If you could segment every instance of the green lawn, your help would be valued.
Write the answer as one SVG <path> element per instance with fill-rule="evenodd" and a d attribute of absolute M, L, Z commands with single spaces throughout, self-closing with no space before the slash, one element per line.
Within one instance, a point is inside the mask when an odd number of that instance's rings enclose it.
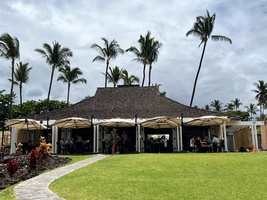
<path fill-rule="evenodd" d="M 50 185 L 50 189 L 66 199 L 95 199 L 99 200 L 104 199 L 197 199 L 267 199 L 266 187 L 267 179 L 267 153 L 205 153 L 201 154 L 185 153 L 179 153 L 177 154 L 139 154 L 117 155 L 112 156 L 77 170 L 57 180 Z"/>

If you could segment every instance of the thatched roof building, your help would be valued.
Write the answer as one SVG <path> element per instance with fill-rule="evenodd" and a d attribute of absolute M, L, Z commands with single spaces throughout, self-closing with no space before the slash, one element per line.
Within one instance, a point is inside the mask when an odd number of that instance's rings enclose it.
<path fill-rule="evenodd" d="M 122 118 L 134 118 L 136 114 L 141 118 L 148 118 L 160 116 L 180 117 L 182 113 L 184 117 L 198 117 L 206 115 L 214 115 L 221 116 L 223 113 L 214 112 L 190 107 L 177 102 L 166 97 L 160 95 L 159 88 L 158 86 L 141 87 L 137 86 L 123 86 L 119 87 L 98 88 L 94 96 L 86 99 L 74 104 L 67 108 L 52 111 L 48 113 L 44 113 L 33 116 L 37 120 L 45 119 L 48 117 L 51 119 L 58 119 L 70 117 L 81 117 L 90 119 L 92 115 L 95 118 L 99 119 Z"/>

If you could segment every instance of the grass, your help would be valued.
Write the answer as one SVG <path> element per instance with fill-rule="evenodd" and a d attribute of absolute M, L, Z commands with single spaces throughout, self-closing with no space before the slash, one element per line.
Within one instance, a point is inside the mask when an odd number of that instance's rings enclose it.
<path fill-rule="evenodd" d="M 212 154 L 208 153 L 199 154 L 187 153 L 181 154 L 133 154 L 112 156 L 77 170 L 55 181 L 50 185 L 50 189 L 65 199 L 129 199 L 214 199 L 266 199 L 267 195 L 265 187 L 267 178 L 267 173 L 266 169 L 267 163 L 267 154 L 263 153 L 216 153 Z"/>
<path fill-rule="evenodd" d="M 18 184 L 11 186 L 1 191 L 0 192 L 0 200 L 16 200 L 16 198 L 14 194 L 13 195 L 13 191 L 14 187 Z M 64 155 L 58 155 L 61 157 L 68 157 L 72 159 L 73 160 L 66 165 L 72 164 L 79 161 L 92 157 L 94 155 L 66 155 L 68 156 Z M 66 166 L 65 164 L 64 166 Z"/>

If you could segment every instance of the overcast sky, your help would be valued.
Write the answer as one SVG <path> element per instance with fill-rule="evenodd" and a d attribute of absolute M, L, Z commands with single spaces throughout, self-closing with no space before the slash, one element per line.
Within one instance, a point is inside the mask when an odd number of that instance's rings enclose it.
<path fill-rule="evenodd" d="M 87 96 L 94 96 L 97 87 L 104 87 L 104 77 L 105 63 L 91 62 L 98 53 L 89 47 L 95 42 L 103 47 L 102 36 L 110 40 L 116 39 L 122 48 L 126 49 L 132 46 L 138 47 L 137 41 L 141 35 L 145 35 L 147 31 L 151 31 L 151 35 L 163 44 L 159 55 L 158 62 L 154 64 L 152 72 L 152 83 L 161 84 L 160 91 L 167 91 L 167 97 L 189 106 L 194 81 L 203 47 L 198 48 L 200 40 L 193 36 L 185 37 L 186 32 L 192 28 L 197 16 L 205 16 L 207 9 L 211 14 L 216 13 L 216 19 L 213 34 L 226 36 L 232 39 L 233 44 L 222 42 L 216 42 L 209 40 L 199 77 L 193 105 L 201 107 L 216 99 L 220 100 L 225 105 L 235 98 L 239 98 L 243 104 L 241 108 L 252 103 L 256 103 L 253 83 L 259 80 L 267 81 L 267 4 L 266 0 L 249 1 L 245 0 L 153 0 L 114 0 L 110 1 L 104 0 L 48 0 L 44 1 L 28 0 L 1 0 L 0 5 L 0 34 L 8 33 L 13 37 L 17 37 L 20 42 L 20 61 L 27 63 L 33 68 L 30 73 L 30 81 L 23 86 L 23 101 L 45 99 L 47 94 L 51 71 L 51 67 L 46 63 L 44 58 L 34 50 L 42 47 L 44 42 L 52 45 L 52 41 L 57 41 L 64 47 L 70 48 L 74 56 L 70 59 L 71 67 L 79 67 L 84 73 L 82 77 L 87 79 L 87 84 L 77 84 L 71 86 L 70 102 L 75 103 Z M 132 61 L 135 56 L 131 53 L 127 53 L 110 62 L 111 67 L 118 66 L 137 76 L 142 80 L 142 64 Z M 11 77 L 10 62 L 0 58 L 0 90 L 5 89 L 8 94 L 10 90 L 10 83 L 7 79 Z M 62 100 L 66 101 L 67 91 L 67 85 L 56 80 L 60 73 L 55 72 L 50 99 Z M 19 97 L 19 89 L 15 87 L 14 91 Z M 147 78 L 144 85 L 148 84 Z M 16 103 L 20 102 L 17 97 Z"/>

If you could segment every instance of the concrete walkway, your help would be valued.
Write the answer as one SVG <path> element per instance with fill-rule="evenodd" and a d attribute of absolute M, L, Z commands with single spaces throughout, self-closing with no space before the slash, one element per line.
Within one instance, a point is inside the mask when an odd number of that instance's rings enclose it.
<path fill-rule="evenodd" d="M 60 177 L 77 169 L 107 157 L 110 155 L 105 155 L 99 154 L 95 156 L 79 162 L 66 166 L 53 170 L 30 179 L 20 183 L 14 189 L 14 193 L 17 199 L 20 200 L 48 200 L 46 199 L 53 200 L 61 200 L 64 198 L 61 198 L 54 193 L 50 191 L 48 187 L 51 182 Z"/>

